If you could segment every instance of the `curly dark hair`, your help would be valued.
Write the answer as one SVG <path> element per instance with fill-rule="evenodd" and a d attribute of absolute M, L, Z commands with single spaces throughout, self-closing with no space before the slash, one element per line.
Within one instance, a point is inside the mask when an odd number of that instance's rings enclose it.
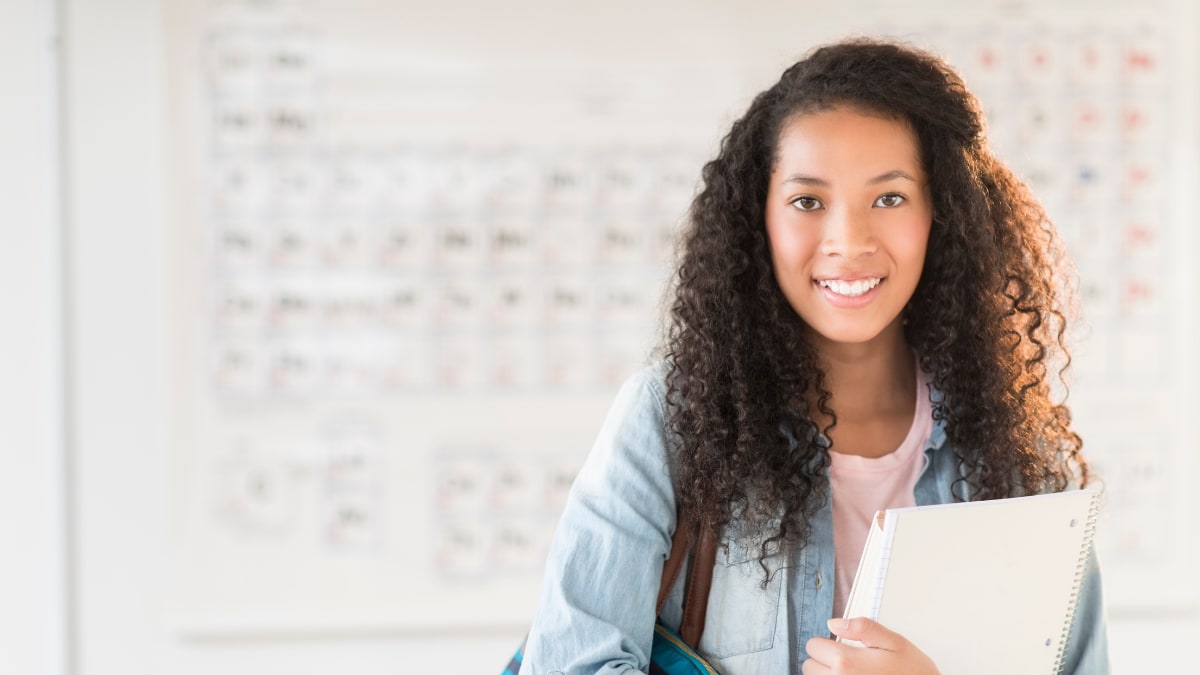
<path fill-rule="evenodd" d="M 762 556 L 777 542 L 803 544 L 827 495 L 828 437 L 837 420 L 823 371 L 802 319 L 790 306 L 774 276 L 763 213 L 780 130 L 790 118 L 842 106 L 903 121 L 915 131 L 933 202 L 933 219 L 923 274 L 905 312 L 905 337 L 941 398 L 932 405 L 935 419 L 942 420 L 962 471 L 953 489 L 957 500 L 980 500 L 1063 489 L 1089 480 L 1080 437 L 1071 429 L 1062 374 L 1071 362 L 1063 334 L 1073 304 L 1065 257 L 1054 228 L 1030 191 L 988 150 L 982 108 L 957 74 L 937 56 L 902 44 L 858 38 L 820 47 L 784 72 L 778 82 L 758 95 L 722 141 L 718 155 L 702 168 L 702 185 L 691 206 L 668 301 L 671 307 L 660 351 L 667 363 L 668 431 L 679 439 L 676 482 L 681 507 L 716 531 L 735 522 L 763 536 Z M 810 404 L 832 421 L 822 428 L 810 412 Z"/>

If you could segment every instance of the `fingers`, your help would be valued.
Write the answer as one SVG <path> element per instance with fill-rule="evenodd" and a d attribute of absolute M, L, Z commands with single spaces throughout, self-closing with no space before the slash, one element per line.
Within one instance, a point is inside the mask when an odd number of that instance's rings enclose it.
<path fill-rule="evenodd" d="M 858 617 L 851 619 L 829 619 L 828 624 L 829 630 L 835 635 L 846 640 L 853 640 L 861 643 L 865 646 L 892 651 L 897 651 L 906 643 L 904 638 L 875 621 L 864 617 Z"/>
<path fill-rule="evenodd" d="M 840 643 L 827 638 L 814 637 L 805 644 L 809 659 L 802 664 L 802 672 L 806 675 L 822 675 L 834 673 L 861 672 L 853 669 L 856 663 L 862 665 L 861 657 L 869 651 L 863 648 Z"/>
<path fill-rule="evenodd" d="M 829 629 L 841 639 L 855 641 L 855 645 L 839 642 L 826 638 L 814 637 L 805 644 L 809 658 L 802 666 L 803 675 L 808 675 L 904 673 L 908 675 L 924 674 L 937 675 L 938 669 L 930 658 L 900 635 L 869 619 L 856 618 L 848 621 L 839 619 L 829 621 Z"/>
<path fill-rule="evenodd" d="M 830 667 L 820 662 L 813 658 L 809 658 L 802 663 L 801 671 L 803 675 L 832 675 L 832 671 Z"/>
<path fill-rule="evenodd" d="M 841 663 L 845 656 L 844 651 L 854 648 L 847 645 L 839 644 L 832 640 L 825 638 L 813 637 L 806 644 L 806 650 L 809 656 L 809 661 L 816 661 L 827 667 L 831 667 Z"/>

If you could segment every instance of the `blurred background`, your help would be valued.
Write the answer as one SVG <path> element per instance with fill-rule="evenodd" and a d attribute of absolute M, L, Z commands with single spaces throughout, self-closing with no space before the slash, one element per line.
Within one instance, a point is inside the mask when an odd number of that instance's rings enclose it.
<path fill-rule="evenodd" d="M 0 18 L 0 282 L 6 290 L 0 356 L 0 670 L 51 675 L 317 673 L 500 672 L 531 619 L 545 551 L 563 499 L 620 382 L 649 358 L 675 239 L 702 165 L 748 100 L 814 45 L 851 34 L 891 35 L 940 52 L 962 73 L 987 110 L 992 148 L 1034 187 L 1062 232 L 1077 269 L 1080 303 L 1069 382 L 1076 422 L 1107 493 L 1097 540 L 1107 579 L 1114 672 L 1174 672 L 1198 629 L 1196 478 L 1198 242 L 1192 198 L 1200 184 L 1196 105 L 1200 17 L 1190 0 L 920 1 L 579 2 L 458 0 L 433 4 L 371 0 L 1 0 Z"/>

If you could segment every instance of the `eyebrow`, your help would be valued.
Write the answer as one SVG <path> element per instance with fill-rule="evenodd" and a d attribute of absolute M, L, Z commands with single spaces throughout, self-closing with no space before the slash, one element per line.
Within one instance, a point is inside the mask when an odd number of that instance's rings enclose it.
<path fill-rule="evenodd" d="M 877 176 L 867 181 L 867 185 L 873 185 L 889 181 L 895 179 L 905 179 L 915 183 L 919 182 L 913 176 L 902 170 L 896 169 Z M 783 184 L 796 183 L 803 185 L 809 185 L 823 187 L 827 187 L 830 185 L 828 181 L 818 177 L 801 174 L 794 174 L 783 181 Z"/>

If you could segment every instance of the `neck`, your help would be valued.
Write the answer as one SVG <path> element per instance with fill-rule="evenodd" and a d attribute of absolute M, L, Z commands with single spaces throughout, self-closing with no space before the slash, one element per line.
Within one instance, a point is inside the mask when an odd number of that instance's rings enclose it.
<path fill-rule="evenodd" d="M 820 344 L 818 349 L 825 374 L 825 387 L 832 395 L 829 405 L 836 413 L 840 422 L 877 418 L 882 415 L 911 415 L 915 404 L 916 374 L 915 357 L 904 338 L 898 323 L 870 342 L 859 344 Z"/>

